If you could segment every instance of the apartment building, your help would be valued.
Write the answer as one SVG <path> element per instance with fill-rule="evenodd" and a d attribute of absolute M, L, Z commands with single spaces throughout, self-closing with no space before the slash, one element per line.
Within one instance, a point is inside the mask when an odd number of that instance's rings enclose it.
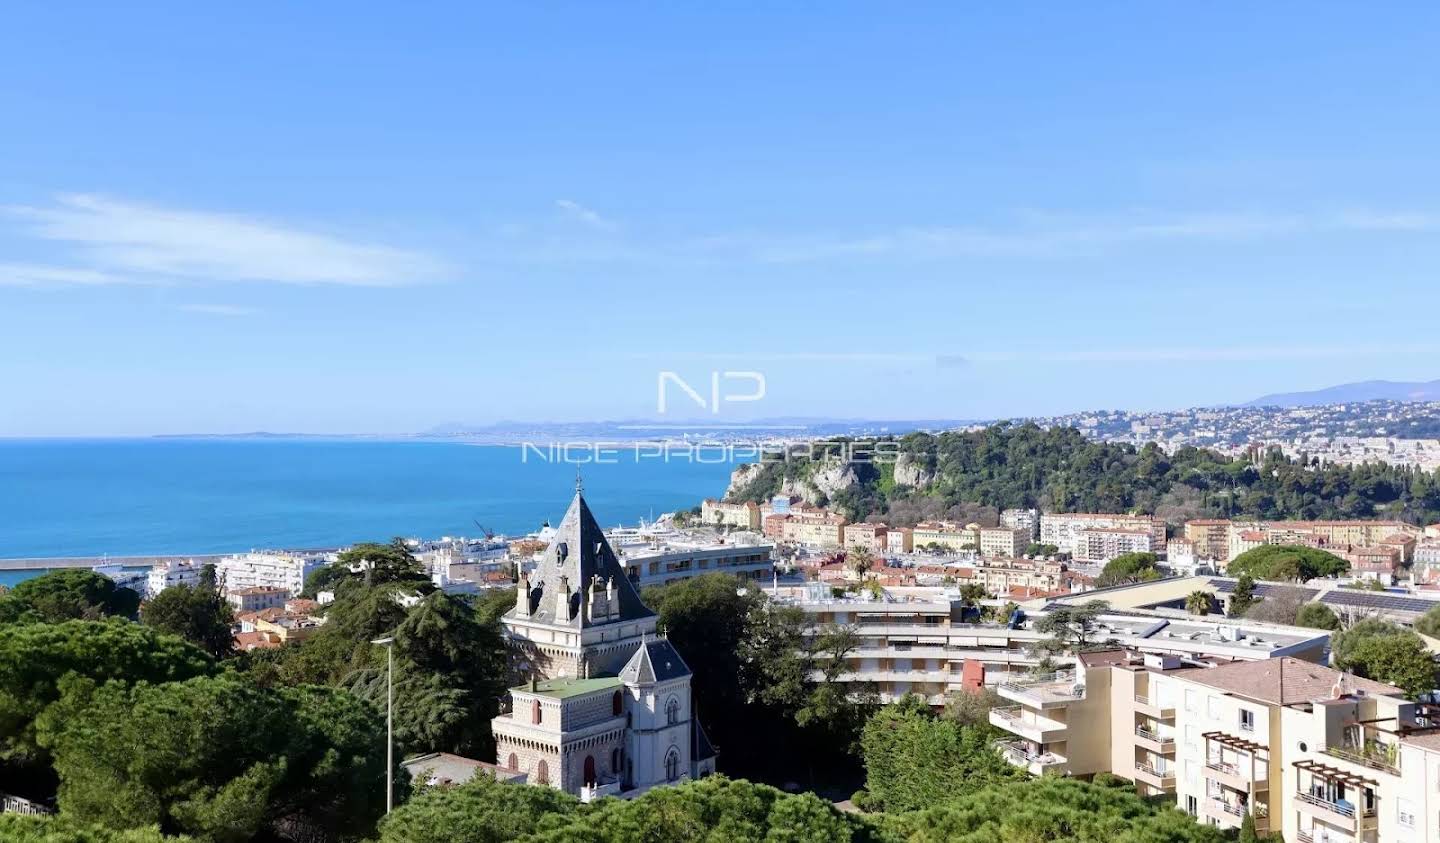
<path fill-rule="evenodd" d="M 1028 535 L 1027 544 L 1038 538 L 1040 526 L 1040 512 L 1036 509 L 1007 509 L 1000 512 L 1000 525 L 1012 529 L 1024 529 Z"/>
<path fill-rule="evenodd" d="M 923 522 L 916 525 L 912 532 L 912 544 L 914 548 L 925 549 L 935 546 L 951 551 L 978 550 L 979 546 L 981 528 L 979 524 L 962 525 L 952 522 Z"/>
<path fill-rule="evenodd" d="M 733 542 L 676 533 L 671 535 L 647 537 L 639 536 L 611 542 L 618 560 L 631 582 L 641 588 L 675 581 L 708 573 L 726 573 L 745 580 L 769 581 L 774 572 L 774 544 L 762 541 L 758 536 L 743 536 L 736 534 L 730 537 L 742 539 Z"/>
<path fill-rule="evenodd" d="M 1104 771 L 1132 779 L 1143 796 L 1167 795 L 1201 823 L 1238 830 L 1248 813 L 1261 833 L 1278 833 L 1289 843 L 1413 843 L 1440 840 L 1440 732 L 1426 707 L 1405 700 L 1398 688 L 1356 677 L 1300 658 L 1285 657 L 1198 666 L 1183 659 L 1115 650 L 1081 654 L 1072 668 L 1055 675 L 1006 681 L 996 688 L 1000 696 L 1015 704 L 991 711 L 990 722 L 1014 736 L 998 746 L 1009 761 L 1030 772 L 1087 776 Z"/>
<path fill-rule="evenodd" d="M 979 533 L 979 550 L 982 556 L 1012 558 L 1021 556 L 1032 542 L 1029 530 L 1024 528 L 995 527 L 993 528 L 980 528 Z"/>
<path fill-rule="evenodd" d="M 1079 563 L 1103 564 L 1123 554 L 1151 552 L 1159 548 L 1153 544 L 1153 534 L 1148 530 L 1094 527 L 1080 530 L 1075 533 L 1073 540 L 1072 558 Z"/>
<path fill-rule="evenodd" d="M 980 622 L 976 609 L 965 607 L 956 588 L 916 586 L 887 587 L 878 599 L 864 593 L 835 596 L 828 584 L 814 583 L 801 586 L 770 587 L 763 590 L 778 604 L 797 606 L 806 614 L 811 632 L 832 626 L 851 627 L 859 637 L 860 645 L 847 656 L 847 669 L 840 681 L 873 684 L 883 700 L 894 701 L 909 693 L 918 693 L 938 705 L 953 691 L 1022 680 L 1045 656 L 1038 645 L 1049 637 L 1034 629 L 1034 621 L 1046 613 L 1044 608 L 1026 611 L 1027 616 L 1003 623 Z M 1273 658 L 1283 655 L 1316 660 L 1324 658 L 1329 639 L 1325 631 L 1261 624 L 1224 618 L 1201 619 L 1174 617 L 1160 612 L 1129 610 L 1100 616 L 1094 631 L 1095 639 L 1139 652 L 1174 656 L 1192 663 Z"/>
<path fill-rule="evenodd" d="M 298 595 L 303 589 L 306 578 L 313 572 L 327 564 L 327 560 L 319 556 L 290 553 L 252 551 L 223 558 L 216 565 L 218 582 L 227 590 L 254 588 L 276 588 L 284 590 L 288 596 Z"/>
<path fill-rule="evenodd" d="M 1014 591 L 1031 591 L 1039 593 L 1051 593 L 1070 590 L 1066 566 L 1058 562 L 1036 561 L 1021 559 L 996 560 L 986 564 L 956 568 L 952 574 L 957 580 L 975 582 L 984 586 L 987 592 L 1003 597 Z"/>
<path fill-rule="evenodd" d="M 761 526 L 761 507 L 754 502 L 728 503 L 706 498 L 701 504 L 701 521 L 708 526 L 728 526 L 748 530 L 759 530 Z"/>
<path fill-rule="evenodd" d="M 886 534 L 886 551 L 892 554 L 902 554 L 912 552 L 914 547 L 913 536 L 913 528 L 889 528 Z"/>
<path fill-rule="evenodd" d="M 1080 513 L 1045 513 L 1040 516 L 1040 543 L 1054 545 L 1063 553 L 1074 553 L 1081 531 L 1107 529 L 1149 532 L 1152 547 L 1163 547 L 1166 537 L 1166 526 L 1164 520 L 1146 515 Z"/>
<path fill-rule="evenodd" d="M 883 524 L 862 523 L 846 524 L 843 529 L 843 547 L 848 548 L 861 547 L 878 555 L 888 551 L 888 527 Z"/>
<path fill-rule="evenodd" d="M 283 608 L 291 593 L 285 588 L 256 586 L 244 588 L 226 589 L 225 598 L 237 614 L 258 612 L 266 610 Z"/>
<path fill-rule="evenodd" d="M 1186 538 L 1196 543 L 1197 553 L 1214 555 L 1210 558 L 1227 562 L 1245 551 L 1264 545 L 1298 545 L 1322 548 L 1338 553 L 1383 546 L 1396 548 L 1401 562 L 1410 562 L 1422 532 L 1420 528 L 1401 521 L 1376 520 L 1280 521 L 1273 522 L 1218 519 L 1198 519 L 1187 522 L 1184 529 Z"/>
<path fill-rule="evenodd" d="M 153 597 L 170 587 L 182 585 L 194 586 L 199 583 L 205 565 L 193 560 L 166 560 L 156 564 L 146 573 L 145 594 L 147 598 Z"/>
<path fill-rule="evenodd" d="M 780 539 L 812 546 L 837 548 L 843 546 L 844 531 L 847 521 L 843 516 L 826 512 L 806 513 L 786 515 L 781 523 Z"/>
<path fill-rule="evenodd" d="M 1201 559 L 1216 561 L 1227 561 L 1230 557 L 1230 521 L 1226 519 L 1197 519 L 1186 522 L 1184 526 L 1184 538 L 1193 543 L 1195 555 Z"/>

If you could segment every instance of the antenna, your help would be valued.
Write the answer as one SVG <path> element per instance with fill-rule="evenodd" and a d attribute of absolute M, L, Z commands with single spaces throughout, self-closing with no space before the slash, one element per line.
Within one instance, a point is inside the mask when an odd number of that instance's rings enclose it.
<path fill-rule="evenodd" d="M 583 493 L 583 481 L 580 468 L 577 464 L 576 471 L 575 488 L 577 495 Z"/>

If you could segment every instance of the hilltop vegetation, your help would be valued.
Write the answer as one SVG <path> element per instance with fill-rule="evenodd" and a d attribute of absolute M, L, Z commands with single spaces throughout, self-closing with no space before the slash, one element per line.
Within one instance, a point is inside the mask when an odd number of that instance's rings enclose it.
<path fill-rule="evenodd" d="M 993 518 L 1000 509 L 1031 506 L 1048 511 L 1136 512 L 1159 515 L 1174 524 L 1195 517 L 1251 517 L 1263 519 L 1392 518 L 1421 524 L 1440 519 L 1440 473 L 1384 464 L 1323 465 L 1286 458 L 1278 449 L 1270 449 L 1258 461 L 1230 458 L 1210 450 L 1185 446 L 1168 455 L 1152 443 L 1142 447 L 1088 440 L 1075 428 L 999 425 L 976 431 L 914 434 L 865 442 L 898 453 L 898 460 L 839 463 L 840 446 L 830 447 L 831 457 L 819 460 L 773 459 L 760 464 L 730 498 L 761 502 L 782 491 L 802 492 L 813 502 L 831 505 L 855 520 L 875 516 L 903 526 L 928 518 Z"/>

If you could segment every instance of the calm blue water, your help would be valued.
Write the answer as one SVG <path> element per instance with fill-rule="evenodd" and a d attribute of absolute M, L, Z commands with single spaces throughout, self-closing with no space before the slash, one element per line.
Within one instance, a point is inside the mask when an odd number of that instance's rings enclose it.
<path fill-rule="evenodd" d="M 558 521 L 574 493 L 575 464 L 540 461 L 532 451 L 523 463 L 521 449 L 448 443 L 257 440 L 11 441 L 0 441 L 0 558 L 229 552 L 262 547 L 311 548 L 402 536 L 479 535 L 472 518 L 498 532 L 514 534 L 535 530 L 544 520 Z M 617 463 L 582 465 L 587 500 L 604 527 L 628 523 L 690 505 L 723 492 L 732 466 L 681 460 L 636 459 L 632 451 L 621 450 Z"/>

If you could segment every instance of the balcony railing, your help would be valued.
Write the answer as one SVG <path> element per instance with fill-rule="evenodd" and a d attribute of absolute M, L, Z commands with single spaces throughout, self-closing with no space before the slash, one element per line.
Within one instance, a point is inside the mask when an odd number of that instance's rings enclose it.
<path fill-rule="evenodd" d="M 1136 769 L 1143 772 L 1160 779 L 1171 778 L 1175 776 L 1175 772 L 1173 768 L 1166 768 L 1158 769 L 1148 763 L 1140 762 L 1136 764 Z"/>
<path fill-rule="evenodd" d="M 1169 744 L 1174 742 L 1173 736 L 1164 735 L 1141 726 L 1137 726 L 1135 730 L 1136 736 L 1150 741 L 1162 744 Z"/>
<path fill-rule="evenodd" d="M 1395 775 L 1400 775 L 1396 748 L 1385 744 L 1373 743 L 1364 747 L 1327 746 L 1325 751 L 1327 755 Z"/>
<path fill-rule="evenodd" d="M 1335 801 L 1306 792 L 1300 791 L 1295 794 L 1295 798 L 1299 801 L 1325 809 L 1345 817 L 1353 819 L 1358 815 L 1364 817 L 1372 817 L 1376 815 L 1374 809 L 1366 810 L 1360 810 L 1352 803 Z"/>

